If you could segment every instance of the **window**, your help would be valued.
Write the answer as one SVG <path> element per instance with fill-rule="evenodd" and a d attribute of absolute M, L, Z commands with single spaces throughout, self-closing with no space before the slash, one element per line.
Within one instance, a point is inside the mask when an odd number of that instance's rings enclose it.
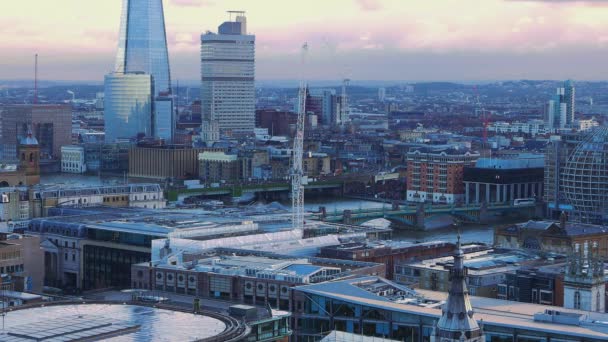
<path fill-rule="evenodd" d="M 68 259 L 68 253 L 66 253 L 68 252 L 64 253 L 64 260 L 67 261 Z"/>
<path fill-rule="evenodd" d="M 577 309 L 581 309 L 581 296 L 579 291 L 576 291 L 574 294 L 574 308 Z"/>
<path fill-rule="evenodd" d="M 72 255 L 72 261 L 75 262 L 76 260 L 76 256 L 74 252 Z"/>

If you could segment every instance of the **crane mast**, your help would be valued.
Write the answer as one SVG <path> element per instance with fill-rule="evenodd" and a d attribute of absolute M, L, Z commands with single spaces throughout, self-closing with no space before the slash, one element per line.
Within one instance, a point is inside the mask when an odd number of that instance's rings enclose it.
<path fill-rule="evenodd" d="M 292 223 L 293 229 L 303 229 L 304 225 L 304 186 L 307 182 L 307 178 L 304 174 L 303 169 L 303 155 L 304 133 L 305 123 L 306 105 L 307 85 L 305 81 L 301 79 L 300 83 L 298 97 L 298 106 L 296 128 L 296 132 L 293 144 L 292 171 L 291 170 L 292 192 Z M 304 58 L 308 48 L 306 42 L 302 47 L 302 58 Z"/>
<path fill-rule="evenodd" d="M 344 80 L 343 78 L 342 89 L 341 97 L 340 110 L 340 114 L 339 112 L 340 118 L 340 124 L 344 124 L 349 121 L 349 118 L 348 101 L 346 89 L 350 82 L 350 79 L 346 78 Z"/>

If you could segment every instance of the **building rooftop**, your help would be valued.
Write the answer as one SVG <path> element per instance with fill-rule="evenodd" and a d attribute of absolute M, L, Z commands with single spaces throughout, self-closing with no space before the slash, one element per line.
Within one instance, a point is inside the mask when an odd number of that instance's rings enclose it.
<path fill-rule="evenodd" d="M 193 341 L 211 337 L 218 335 L 226 329 L 226 324 L 218 319 L 206 316 L 149 307 L 132 305 L 92 304 L 72 304 L 45 306 L 13 310 L 4 317 L 5 328 L 0 335 L 0 341 L 29 341 L 33 340 L 44 341 L 96 340 L 117 341 L 128 340 L 141 341 L 161 340 L 168 341 Z"/>
<path fill-rule="evenodd" d="M 500 231 L 503 232 L 515 234 L 521 230 L 533 230 L 548 231 L 552 230 L 556 233 L 562 232 L 569 236 L 580 236 L 600 234 L 604 234 L 608 232 L 608 227 L 601 225 L 588 224 L 575 222 L 566 222 L 566 230 L 562 229 L 559 222 L 555 221 L 533 221 L 531 220 L 526 222 L 513 225 L 505 228 Z"/>
<path fill-rule="evenodd" d="M 470 297 L 476 320 L 483 320 L 484 325 L 488 325 L 511 328 L 531 329 L 570 336 L 574 336 L 598 339 L 605 339 L 608 333 L 608 313 L 587 312 L 537 304 L 532 304 L 479 297 Z M 309 285 L 297 286 L 297 290 L 313 295 L 317 295 L 366 306 L 413 315 L 429 317 L 438 319 L 441 315 L 441 304 L 447 299 L 448 293 L 424 290 L 415 290 L 415 296 L 409 295 L 402 298 L 377 294 L 361 289 L 358 284 L 369 282 L 391 282 L 378 277 L 363 277 L 351 279 Z M 577 326 L 558 324 L 536 321 L 534 315 L 545 311 L 550 310 L 585 315 L 585 319 Z"/>
<path fill-rule="evenodd" d="M 464 264 L 470 275 L 480 275 L 509 272 L 514 271 L 520 268 L 522 264 L 532 264 L 550 262 L 534 253 L 516 250 L 504 251 L 498 251 L 491 249 L 487 250 L 479 251 L 464 254 Z M 453 266 L 453 256 L 447 256 L 438 258 L 428 259 L 416 262 L 407 263 L 408 267 L 421 268 L 437 270 L 447 270 Z"/>

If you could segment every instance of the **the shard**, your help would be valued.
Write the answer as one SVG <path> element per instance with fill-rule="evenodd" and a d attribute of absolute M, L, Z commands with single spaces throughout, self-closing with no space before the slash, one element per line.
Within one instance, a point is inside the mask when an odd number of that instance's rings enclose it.
<path fill-rule="evenodd" d="M 142 72 L 153 76 L 154 82 L 154 94 L 169 92 L 171 82 L 165 25 L 162 0 L 123 0 L 123 5 L 120 26 L 119 41 L 115 69 L 116 73 L 133 73 Z"/>

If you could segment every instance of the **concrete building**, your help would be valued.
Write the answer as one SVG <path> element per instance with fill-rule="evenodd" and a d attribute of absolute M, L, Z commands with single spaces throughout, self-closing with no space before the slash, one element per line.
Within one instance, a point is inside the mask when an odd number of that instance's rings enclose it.
<path fill-rule="evenodd" d="M 61 171 L 65 173 L 76 173 L 80 174 L 86 172 L 86 167 L 85 150 L 83 146 L 63 146 L 61 150 Z"/>
<path fill-rule="evenodd" d="M 271 136 L 292 136 L 295 131 L 295 127 L 297 120 L 297 115 L 292 112 L 265 109 L 263 110 L 256 110 L 255 114 L 256 118 L 256 127 L 262 128 L 266 128 Z"/>
<path fill-rule="evenodd" d="M 73 187 L 69 186 L 59 187 L 55 186 L 47 187 L 42 186 L 33 188 L 26 190 L 28 193 L 32 217 L 37 217 L 48 216 L 51 209 L 64 207 L 81 208 L 100 206 L 117 207 L 145 208 L 156 209 L 165 208 L 166 202 L 162 189 L 159 184 L 143 183 L 108 186 L 87 186 Z"/>
<path fill-rule="evenodd" d="M 535 253 L 529 252 L 511 251 L 507 252 L 488 249 L 480 251 L 474 251 L 480 247 L 474 246 L 473 251 L 464 254 L 464 263 L 468 271 L 467 285 L 470 293 L 477 296 L 492 298 L 497 298 L 498 285 L 503 283 L 507 274 L 515 271 L 523 266 L 550 264 L 554 262 L 541 257 Z M 447 292 L 450 288 L 449 271 L 453 268 L 452 257 L 442 257 L 412 262 L 401 262 L 396 264 L 395 282 L 416 288 L 437 291 Z"/>
<path fill-rule="evenodd" d="M 465 192 L 463 180 L 464 172 L 464 168 L 468 166 L 474 166 L 476 161 L 480 157 L 479 153 L 467 150 L 460 150 L 447 148 L 417 147 L 411 149 L 407 154 L 407 183 L 408 187 L 406 201 L 419 202 L 445 203 L 449 204 L 456 203 L 462 203 L 465 199 Z"/>
<path fill-rule="evenodd" d="M 413 290 L 378 277 L 360 277 L 349 279 L 295 287 L 297 297 L 300 291 L 304 296 L 301 303 L 293 313 L 294 341 L 313 341 L 333 330 L 337 330 L 369 336 L 416 342 L 429 341 L 434 336 L 436 342 L 442 316 L 452 314 L 454 321 L 465 320 L 470 323 L 469 327 L 477 326 L 488 341 L 509 342 L 517 341 L 536 342 L 558 341 L 591 342 L 605 341 L 608 334 L 608 328 L 603 322 L 608 321 L 608 314 L 541 305 L 470 296 L 466 292 L 463 282 L 463 290 L 449 291 L 468 297 L 466 311 L 452 311 L 448 293 L 424 290 Z M 470 333 L 470 339 L 477 336 Z M 465 330 L 464 341 L 468 338 Z M 447 341 L 454 341 L 447 336 Z M 476 322 L 468 321 L 470 317 Z"/>
<path fill-rule="evenodd" d="M 44 276 L 44 261 L 42 249 L 40 247 L 40 237 L 29 235 L 12 234 L 0 233 L 0 273 L 4 278 L 7 274 L 8 278 L 2 280 L 2 288 L 7 289 L 6 285 L 10 285 L 9 290 L 40 293 L 42 292 Z"/>
<path fill-rule="evenodd" d="M 206 183 L 218 183 L 221 181 L 230 182 L 234 182 L 241 179 L 241 165 L 237 154 L 227 154 L 224 152 L 212 152 L 206 151 L 199 154 L 198 158 L 199 162 L 199 178 Z"/>
<path fill-rule="evenodd" d="M 204 255 L 188 254 L 180 258 L 172 256 L 172 248 L 168 244 L 162 252 L 167 254 L 159 261 L 132 265 L 132 287 L 164 291 L 205 298 L 226 300 L 253 305 L 269 305 L 274 308 L 288 311 L 295 307 L 292 286 L 317 283 L 340 278 L 354 274 L 372 274 L 382 269 L 381 265 L 363 262 L 352 262 L 333 259 L 311 258 L 296 258 L 261 252 L 251 252 L 232 249 L 208 251 Z"/>
<path fill-rule="evenodd" d="M 563 273 L 564 263 L 559 263 L 554 265 L 518 269 L 513 273 L 507 273 L 503 283 L 498 285 L 498 290 L 496 298 L 504 300 L 547 305 L 562 307 L 564 304 L 564 290 Z"/>
<path fill-rule="evenodd" d="M 255 126 L 255 36 L 247 34 L 246 18 L 243 12 L 229 12 L 236 15 L 235 21 L 230 20 L 223 23 L 218 27 L 218 33 L 207 32 L 201 35 L 201 97 L 202 117 L 203 121 L 213 121 L 218 123 L 220 131 L 224 132 L 245 133 L 252 133 Z"/>
<path fill-rule="evenodd" d="M 522 154 L 507 159 L 491 158 L 479 158 L 474 166 L 465 167 L 463 177 L 465 194 L 464 203 L 469 204 L 513 203 L 517 199 L 531 199 L 535 200 L 543 195 L 544 173 L 544 155 Z"/>
<path fill-rule="evenodd" d="M 395 266 L 404 262 L 411 262 L 419 260 L 438 257 L 447 255 L 453 251 L 454 244 L 443 241 L 435 241 L 420 243 L 414 243 L 402 241 L 380 241 L 354 242 L 346 243 L 335 246 L 322 247 L 319 254 L 320 257 L 381 263 L 386 265 L 386 277 L 390 280 L 394 279 Z"/>
<path fill-rule="evenodd" d="M 135 210 L 123 208 L 92 207 L 84 209 L 56 208 L 50 212 L 55 216 L 31 220 L 28 226 L 21 229 L 31 235 L 40 236 L 41 246 L 45 253 L 46 285 L 72 290 L 88 290 L 111 287 L 124 288 L 131 288 L 131 265 L 150 261 L 152 255 L 151 248 L 153 239 L 179 238 L 206 239 L 244 234 L 257 231 L 257 225 L 237 223 L 213 224 L 195 214 L 179 214 L 146 209 Z"/>
<path fill-rule="evenodd" d="M 608 257 L 608 231 L 605 226 L 576 223 L 577 222 L 566 222 L 565 218 L 562 218 L 561 222 L 549 221 L 530 221 L 501 228 L 497 228 L 494 234 L 494 245 L 503 248 L 525 249 L 536 250 L 566 255 L 570 254 L 573 250 L 576 244 L 583 245 L 586 241 L 597 246 L 597 254 L 603 258 Z"/>
<path fill-rule="evenodd" d="M 198 155 L 210 149 L 204 148 L 194 148 L 179 146 L 157 146 L 151 147 L 139 146 L 137 147 L 131 147 L 128 151 L 129 176 L 131 177 L 164 180 L 168 178 L 173 179 L 190 179 L 197 178 L 199 174 L 199 162 Z"/>
<path fill-rule="evenodd" d="M 28 135 L 28 131 L 31 130 L 33 135 L 40 144 L 40 157 L 44 160 L 59 160 L 61 155 L 61 148 L 62 146 L 71 144 L 71 125 L 72 113 L 70 105 L 43 104 L 45 105 L 12 105 L 0 106 L 0 120 L 2 124 L 0 127 L 0 159 L 9 162 L 15 162 L 18 158 L 17 154 L 20 141 Z"/>

